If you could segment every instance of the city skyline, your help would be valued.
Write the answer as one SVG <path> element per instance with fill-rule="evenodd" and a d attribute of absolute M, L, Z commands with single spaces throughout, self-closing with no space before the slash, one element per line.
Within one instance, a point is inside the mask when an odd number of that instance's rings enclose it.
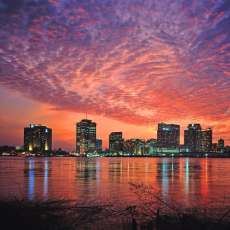
<path fill-rule="evenodd" d="M 111 131 L 122 130 L 125 138 L 156 138 L 156 124 L 162 122 L 180 124 L 182 131 L 191 123 L 200 123 L 205 128 L 211 127 L 214 131 L 213 138 L 215 142 L 222 137 L 225 141 L 226 145 L 230 145 L 230 71 L 229 67 L 230 39 L 229 21 L 230 17 L 230 2 L 221 0 L 211 1 L 189 0 L 176 1 L 166 0 L 162 1 L 152 0 L 94 0 L 65 0 L 61 1 L 51 0 L 14 0 L 8 1 L 0 0 L 0 99 L 0 145 L 21 145 L 23 138 L 22 127 L 31 122 L 44 124 L 53 129 L 54 137 L 53 146 L 71 150 L 75 149 L 75 123 L 87 114 L 98 126 L 98 137 L 103 140 L 103 147 L 108 146 L 108 136 Z M 179 142 L 183 143 L 183 132 L 181 133 Z"/>
<path fill-rule="evenodd" d="M 68 122 L 69 124 L 64 127 L 59 127 L 55 126 L 53 122 L 48 122 L 42 119 L 35 122 L 34 121 L 31 122 L 28 117 L 27 122 L 17 126 L 16 132 L 17 136 L 9 139 L 6 142 L 4 137 L 11 131 L 11 127 L 9 125 L 8 130 L 0 130 L 1 135 L 0 145 L 13 145 L 18 146 L 22 145 L 23 141 L 23 134 L 22 130 L 25 126 L 27 124 L 33 123 L 38 124 L 42 124 L 52 128 L 54 132 L 54 136 L 53 145 L 55 149 L 61 147 L 70 151 L 75 150 L 76 130 L 76 122 L 75 120 Z M 98 127 L 97 132 L 98 133 L 97 138 L 103 139 L 103 148 L 107 148 L 109 145 L 109 134 L 114 131 L 121 130 L 123 134 L 125 139 L 137 138 L 138 139 L 149 139 L 153 138 L 157 139 L 157 123 L 152 122 L 151 125 L 138 127 L 133 125 L 124 126 L 124 128 L 122 128 L 122 123 L 118 121 L 114 121 L 115 125 L 113 126 L 106 126 L 108 125 L 103 126 L 100 124 L 106 123 L 111 120 L 107 118 L 103 118 L 99 117 L 99 118 L 96 122 Z M 229 135 L 220 135 L 217 129 L 213 126 L 209 126 L 201 123 L 205 129 L 211 128 L 214 130 L 213 135 L 213 139 L 216 143 L 222 137 L 225 141 L 226 145 L 230 145 Z M 199 123 L 194 118 L 194 122 L 190 122 L 183 124 L 177 122 L 170 121 L 170 123 L 179 124 L 181 132 L 180 133 L 180 143 L 184 143 L 184 131 L 187 127 L 188 124 L 194 123 Z M 63 142 L 59 142 L 58 138 L 59 139 L 62 135 L 59 130 L 64 130 L 64 134 L 67 129 L 70 137 L 67 143 Z M 98 118 L 98 116 L 92 116 L 88 114 L 89 119 L 94 120 Z M 79 122 L 83 118 L 87 118 L 86 114 L 82 115 L 84 116 L 78 118 Z M 166 122 L 160 121 L 160 123 L 168 123 Z M 130 131 L 129 127 L 132 127 Z M 105 119 L 105 122 L 102 121 Z M 118 126 L 115 124 L 119 124 Z"/>
<path fill-rule="evenodd" d="M 202 125 L 197 123 L 195 124 L 188 124 L 186 128 L 182 130 L 180 124 L 170 124 L 163 122 L 157 124 L 157 128 L 155 136 L 144 138 L 133 136 L 126 138 L 122 130 L 111 130 L 107 137 L 107 141 L 100 139 L 97 134 L 98 133 L 97 124 L 95 121 L 84 118 L 75 123 L 75 143 L 74 141 L 75 148 L 68 151 L 75 151 L 83 155 L 88 152 L 93 152 L 97 149 L 107 149 L 112 152 L 123 151 L 123 145 L 126 141 L 135 140 L 145 141 L 146 143 L 154 141 L 154 145 L 157 144 L 157 147 L 164 148 L 177 148 L 181 146 L 187 146 L 194 152 L 204 151 L 205 152 L 211 151 L 216 144 L 216 147 L 222 144 L 228 146 L 223 138 L 213 139 L 213 134 L 215 133 L 210 127 L 204 129 Z M 55 140 L 55 134 L 53 135 L 52 128 L 41 124 L 29 123 L 24 129 L 24 143 L 17 146 L 23 146 L 25 151 L 32 151 L 36 149 L 41 152 L 44 151 L 52 151 L 53 136 Z M 53 149 L 62 148 L 62 146 L 55 147 Z M 179 136 L 182 135 L 182 138 Z"/>

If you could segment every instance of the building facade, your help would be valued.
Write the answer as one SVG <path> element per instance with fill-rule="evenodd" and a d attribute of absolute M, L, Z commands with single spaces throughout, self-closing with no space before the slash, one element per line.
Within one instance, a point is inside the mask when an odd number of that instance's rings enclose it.
<path fill-rule="evenodd" d="M 217 146 L 217 150 L 221 152 L 225 151 L 224 150 L 225 145 L 224 140 L 225 139 L 220 138 L 218 141 Z"/>
<path fill-rule="evenodd" d="M 200 124 L 189 124 L 187 128 L 187 129 L 184 130 L 184 144 L 188 149 L 189 147 L 190 152 L 207 152 L 212 151 L 213 147 L 212 142 L 212 129 L 210 128 L 203 130 Z"/>
<path fill-rule="evenodd" d="M 184 131 L 184 145 L 189 148 L 189 149 L 191 152 L 200 151 L 201 141 L 201 125 L 199 124 L 189 124 L 187 128 Z"/>
<path fill-rule="evenodd" d="M 172 124 L 160 123 L 159 125 L 158 123 L 157 138 L 157 145 L 160 147 L 178 147 L 180 144 L 180 126 L 176 124 Z"/>
<path fill-rule="evenodd" d="M 49 128 L 45 126 L 41 125 L 30 124 L 29 126 L 24 128 L 24 150 L 26 151 L 33 152 L 37 152 L 44 153 L 42 152 L 52 151 L 52 129 Z"/>
<path fill-rule="evenodd" d="M 124 142 L 124 151 L 127 153 L 135 155 L 141 155 L 145 154 L 146 147 L 145 145 L 145 141 L 142 139 L 129 139 Z"/>
<path fill-rule="evenodd" d="M 92 121 L 87 119 L 84 119 L 82 120 L 76 124 L 76 152 L 80 154 L 81 156 L 85 156 L 87 153 L 91 153 L 95 151 L 96 151 L 96 123 Z"/>
<path fill-rule="evenodd" d="M 102 139 L 96 139 L 96 149 L 97 153 L 101 153 L 102 151 Z"/>
<path fill-rule="evenodd" d="M 205 130 L 202 130 L 201 133 L 201 142 L 200 151 L 203 152 L 210 152 L 212 149 L 212 130 L 213 129 L 209 128 Z"/>
<path fill-rule="evenodd" d="M 157 146 L 157 140 L 152 138 L 153 139 L 148 139 L 145 143 L 145 154 L 153 155 L 156 151 L 155 150 Z"/>
<path fill-rule="evenodd" d="M 109 139 L 109 151 L 112 152 L 119 152 L 123 151 L 123 143 L 124 141 L 122 136 L 122 132 L 112 132 L 111 134 L 110 132 Z"/>

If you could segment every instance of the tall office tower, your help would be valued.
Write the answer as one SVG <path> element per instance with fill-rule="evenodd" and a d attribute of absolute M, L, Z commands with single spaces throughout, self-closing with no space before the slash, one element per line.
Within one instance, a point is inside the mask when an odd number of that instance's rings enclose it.
<path fill-rule="evenodd" d="M 157 145 L 160 147 L 178 147 L 180 143 L 180 126 L 175 124 L 170 124 L 160 123 L 158 124 L 157 137 Z"/>
<path fill-rule="evenodd" d="M 224 152 L 225 142 L 224 144 L 224 139 L 220 138 L 218 141 L 217 146 L 217 150 L 222 152 L 223 150 Z"/>
<path fill-rule="evenodd" d="M 52 129 L 49 128 L 45 126 L 41 125 L 30 124 L 29 126 L 24 128 L 24 147 L 25 151 L 36 152 L 40 152 L 51 151 L 52 149 Z"/>
<path fill-rule="evenodd" d="M 184 145 L 192 152 L 199 151 L 197 152 L 201 151 L 201 141 L 202 137 L 201 126 L 200 124 L 189 124 L 187 128 L 184 131 Z"/>
<path fill-rule="evenodd" d="M 208 152 L 212 150 L 212 130 L 213 129 L 209 128 L 205 130 L 202 130 L 201 133 L 201 146 L 200 150 L 203 152 Z"/>
<path fill-rule="evenodd" d="M 191 152 L 208 152 L 212 150 L 212 129 L 210 128 L 204 130 L 202 129 L 200 124 L 189 124 L 187 128 L 187 129 L 184 130 L 184 145 L 189 148 Z"/>
<path fill-rule="evenodd" d="M 96 123 L 91 121 L 92 120 L 84 119 L 82 120 L 76 124 L 76 152 L 81 154 L 79 155 L 83 156 L 86 155 L 88 153 L 96 151 Z"/>
<path fill-rule="evenodd" d="M 101 153 L 102 151 L 102 140 L 100 139 L 96 139 L 96 149 L 97 153 Z"/>
<path fill-rule="evenodd" d="M 124 141 L 122 137 L 122 132 L 112 132 L 111 134 L 110 132 L 109 139 L 109 148 L 110 152 L 118 152 L 123 151 L 123 141 Z"/>

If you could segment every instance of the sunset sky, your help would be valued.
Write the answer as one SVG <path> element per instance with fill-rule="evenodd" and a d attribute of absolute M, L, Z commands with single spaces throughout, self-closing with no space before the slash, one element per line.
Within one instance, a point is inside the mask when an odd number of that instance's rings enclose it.
<path fill-rule="evenodd" d="M 84 0 L 0 0 L 0 144 L 23 145 L 23 128 L 29 123 L 40 123 L 52 127 L 54 147 L 61 147 L 71 150 L 75 149 L 75 123 L 86 116 L 97 123 L 97 135 L 104 140 L 104 148 L 108 143 L 108 134 L 112 131 L 123 131 L 125 138 L 155 138 L 157 122 L 181 123 L 181 140 L 183 144 L 183 129 L 190 123 L 200 123 L 204 128 L 213 127 L 214 141 L 221 137 L 230 145 L 230 0 Z"/>

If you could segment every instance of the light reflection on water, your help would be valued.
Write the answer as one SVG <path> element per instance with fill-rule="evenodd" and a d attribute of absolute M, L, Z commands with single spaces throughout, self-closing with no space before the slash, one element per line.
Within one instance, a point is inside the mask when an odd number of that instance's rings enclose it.
<path fill-rule="evenodd" d="M 33 200 L 34 198 L 34 193 L 35 183 L 34 168 L 34 161 L 35 160 L 31 159 L 29 161 L 29 177 L 28 182 L 29 180 L 28 188 L 29 186 L 28 191 L 28 198 L 29 200 Z"/>
<path fill-rule="evenodd" d="M 169 184 L 168 179 L 169 179 L 168 176 L 168 159 L 164 158 L 163 157 L 162 168 L 162 194 L 165 199 L 167 199 L 168 189 L 168 182 Z"/>
<path fill-rule="evenodd" d="M 80 202 L 90 202 L 92 201 L 128 204 L 138 202 L 136 195 L 130 188 L 130 183 L 147 185 L 152 187 L 166 201 L 173 200 L 179 204 L 188 207 L 204 206 L 221 207 L 230 205 L 229 187 L 230 183 L 230 159 L 210 159 L 206 158 L 202 159 L 188 158 L 95 158 L 91 159 L 75 158 L 11 158 L 1 157 L 0 162 L 0 199 L 13 197 L 26 198 L 30 200 L 37 199 L 63 199 L 76 200 Z"/>
<path fill-rule="evenodd" d="M 49 171 L 49 167 L 48 162 L 49 162 L 47 158 L 44 160 L 44 182 L 43 186 L 44 184 L 43 192 L 44 190 L 43 194 L 44 198 L 46 198 L 47 200 L 48 196 L 48 181 Z"/>
<path fill-rule="evenodd" d="M 189 192 L 189 159 L 186 159 L 185 164 L 185 187 L 184 185 L 185 189 L 185 193 L 188 194 Z"/>

